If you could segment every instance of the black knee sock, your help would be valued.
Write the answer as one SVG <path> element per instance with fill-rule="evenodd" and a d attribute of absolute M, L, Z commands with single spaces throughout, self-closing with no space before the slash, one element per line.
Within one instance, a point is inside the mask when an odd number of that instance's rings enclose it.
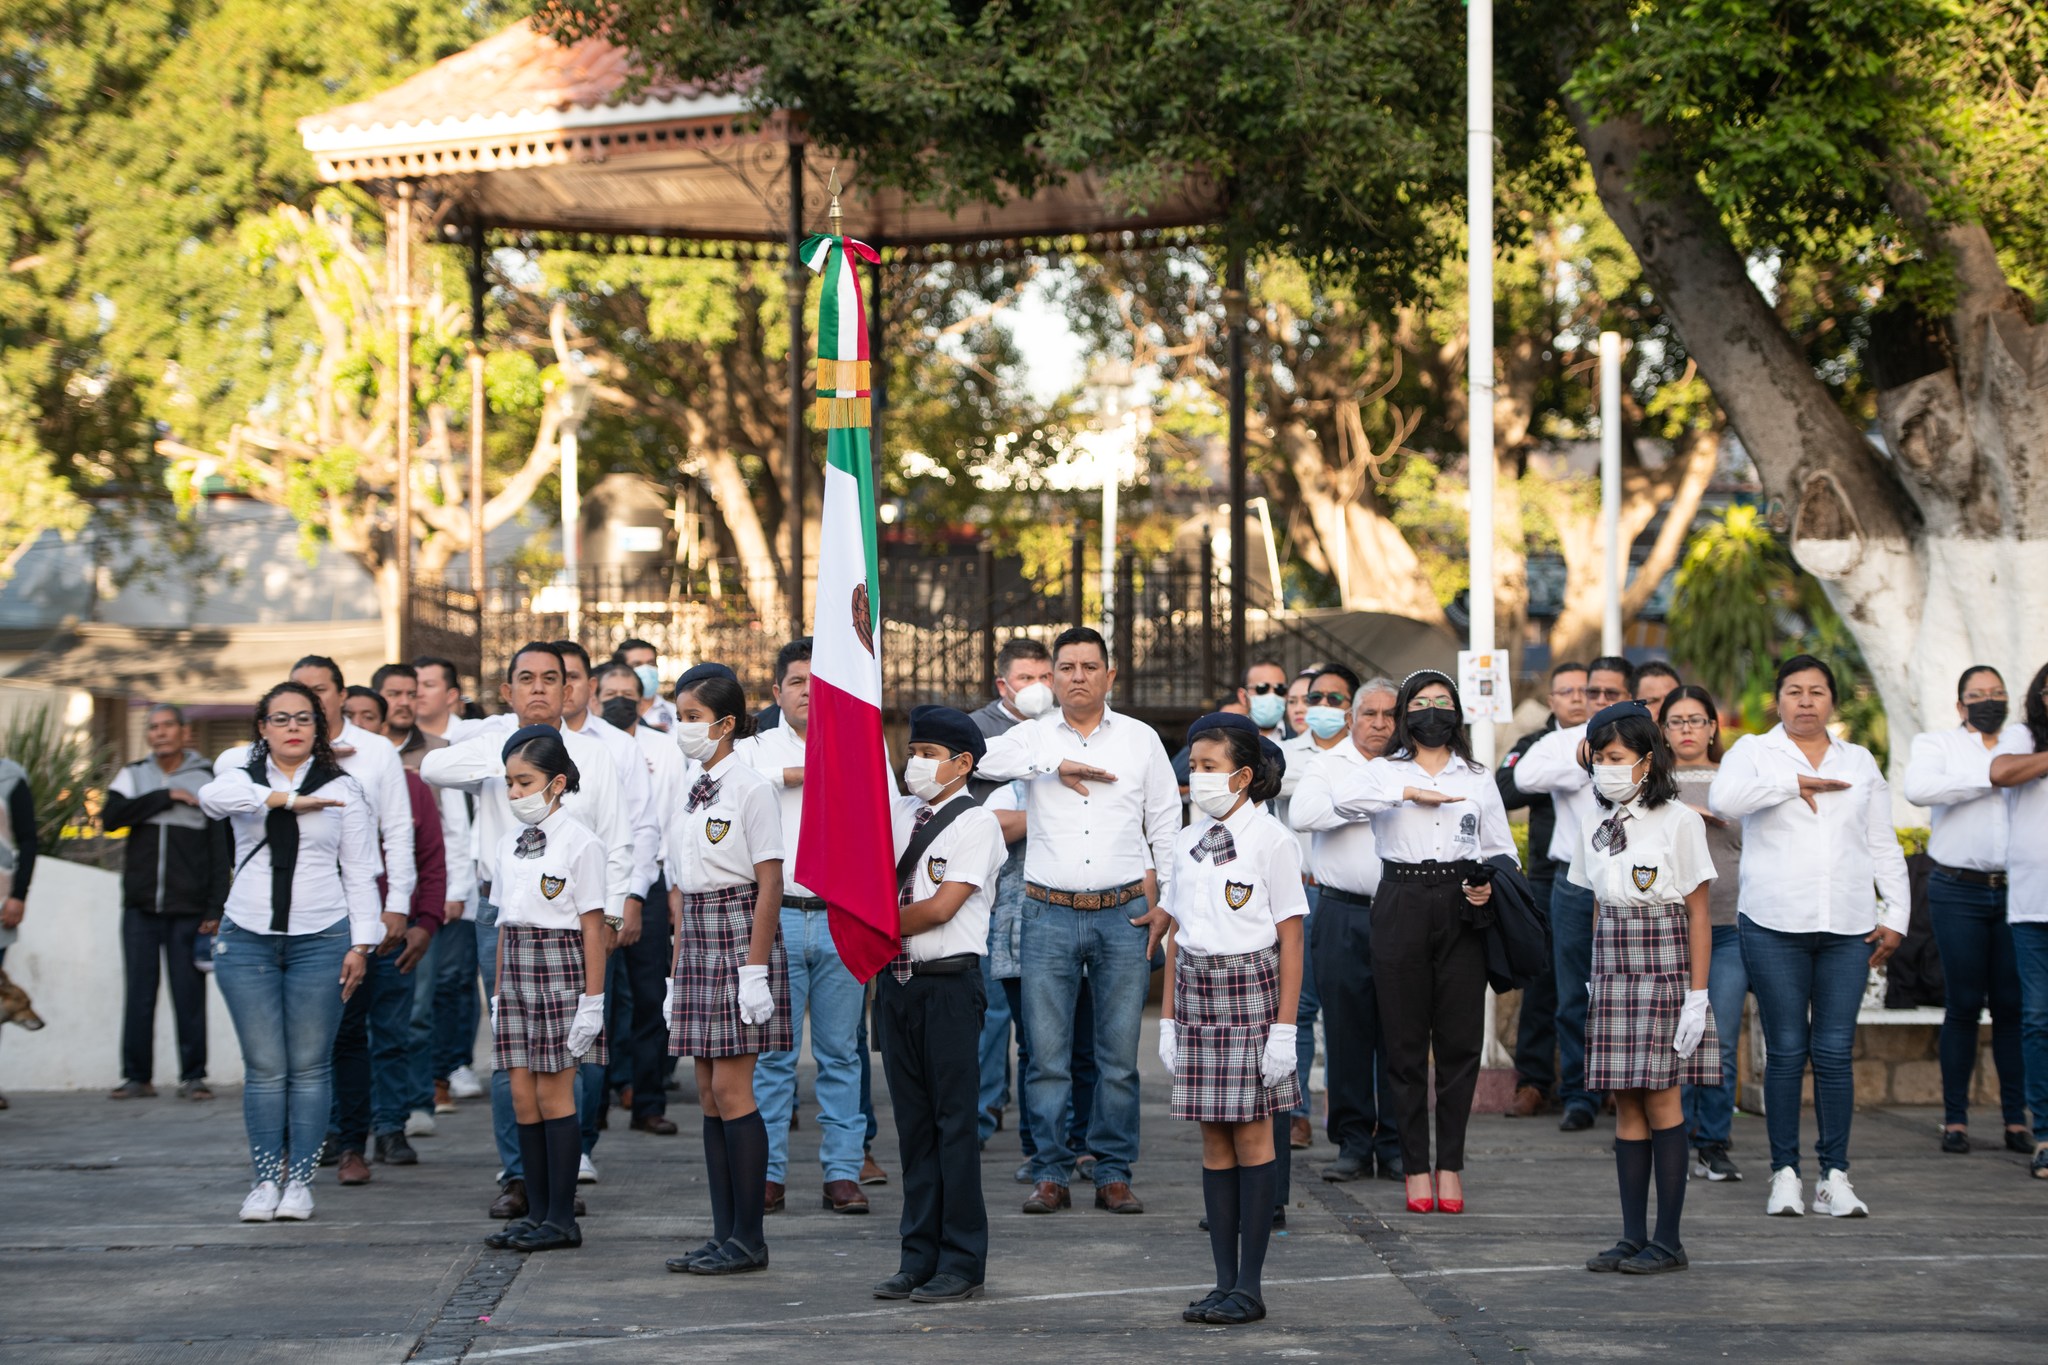
<path fill-rule="evenodd" d="M 545 1138 L 548 1187 L 545 1221 L 565 1231 L 575 1226 L 574 1209 L 581 1152 L 580 1122 L 575 1114 L 546 1120 L 543 1124 Z"/>
<path fill-rule="evenodd" d="M 549 1178 L 544 1122 L 517 1123 L 518 1142 L 527 1198 L 527 1217 L 537 1224 L 546 1219 Z"/>
<path fill-rule="evenodd" d="M 724 1119 L 723 1126 L 730 1180 L 733 1193 L 733 1239 L 749 1250 L 758 1250 L 764 1245 L 765 1179 L 768 1157 L 767 1133 L 764 1121 L 757 1110 L 741 1117 Z"/>
<path fill-rule="evenodd" d="M 703 1142 L 706 1162 L 708 1190 L 713 1220 L 713 1241 L 721 1245 L 733 1234 L 734 1196 L 722 1119 L 707 1114 L 703 1119 Z"/>
<path fill-rule="evenodd" d="M 1261 1279 L 1263 1263 L 1271 1235 L 1277 1182 L 1277 1160 L 1254 1166 L 1238 1167 L 1241 1236 L 1237 1288 L 1262 1299 Z"/>
<path fill-rule="evenodd" d="M 1652 1166 L 1652 1142 L 1648 1140 L 1627 1140 L 1616 1138 L 1614 1147 L 1623 1220 L 1623 1240 L 1640 1245 L 1647 1241 L 1647 1208 Z"/>
<path fill-rule="evenodd" d="M 1202 1175 L 1205 1209 L 1216 1272 L 1216 1289 L 1226 1292 L 1236 1288 L 1238 1277 L 1238 1249 L 1240 1218 L 1240 1188 L 1237 1167 L 1217 1170 L 1204 1167 Z"/>
<path fill-rule="evenodd" d="M 1654 1241 L 1668 1250 L 1677 1251 L 1681 1246 L 1679 1230 L 1688 1176 L 1688 1145 L 1684 1125 L 1680 1124 L 1666 1129 L 1653 1130 L 1651 1140 L 1656 1181 L 1658 1210 Z"/>

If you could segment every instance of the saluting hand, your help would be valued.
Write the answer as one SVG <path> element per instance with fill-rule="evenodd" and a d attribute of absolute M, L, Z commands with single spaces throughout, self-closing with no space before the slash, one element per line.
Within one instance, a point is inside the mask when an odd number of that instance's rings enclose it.
<path fill-rule="evenodd" d="M 1061 761 L 1057 773 L 1062 783 L 1084 797 L 1090 794 L 1084 782 L 1092 781 L 1113 783 L 1118 780 L 1113 773 L 1070 759 Z"/>
<path fill-rule="evenodd" d="M 1814 798 L 1816 794 L 1850 789 L 1852 784 L 1846 781 L 1815 777 L 1802 774 L 1797 777 L 1800 798 L 1813 810 L 1817 813 L 1818 807 Z"/>
<path fill-rule="evenodd" d="M 1412 787 L 1404 788 L 1403 800 L 1410 803 L 1432 808 L 1465 800 L 1463 796 L 1447 794 L 1432 789 Z"/>

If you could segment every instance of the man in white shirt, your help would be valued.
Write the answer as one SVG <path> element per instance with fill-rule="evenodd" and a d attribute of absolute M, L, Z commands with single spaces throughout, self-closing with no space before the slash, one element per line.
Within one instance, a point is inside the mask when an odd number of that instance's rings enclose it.
<path fill-rule="evenodd" d="M 1025 868 L 1028 906 L 1021 943 L 1025 1013 L 1032 1053 L 1027 1095 L 1038 1152 L 1026 1212 L 1047 1213 L 1071 1205 L 1068 1184 L 1080 1154 L 1070 1151 L 1060 1120 L 1071 1097 L 1070 1065 L 1076 996 L 1084 971 L 1090 984 L 1098 1078 L 1090 1133 L 1097 1207 L 1122 1214 L 1144 1211 L 1129 1184 L 1139 1139 L 1137 1052 L 1152 955 L 1167 926 L 1161 898 L 1182 820 L 1179 792 L 1166 751 L 1151 728 L 1107 706 L 1115 674 L 1103 636 L 1088 627 L 1073 627 L 1053 644 L 1054 687 L 1061 709 L 991 740 L 980 774 L 995 780 L 1028 777 L 1026 814 L 1032 835 Z"/>
<path fill-rule="evenodd" d="M 776 785 L 786 852 L 780 925 L 788 961 L 793 1050 L 761 1053 L 755 1070 L 754 1091 L 768 1134 L 768 1199 L 771 1209 L 781 1201 L 787 1182 L 789 1118 L 796 1100 L 796 1063 L 803 1046 L 806 1015 L 817 1072 L 815 1083 L 823 1181 L 834 1212 L 865 1213 L 870 1205 L 860 1188 L 868 1133 L 861 1103 L 862 1050 L 858 1044 L 867 990 L 843 964 L 830 933 L 825 901 L 794 879 L 795 852 L 801 827 L 812 645 L 808 637 L 784 645 L 777 656 L 773 695 L 783 722 L 735 744 L 735 755 Z"/>
<path fill-rule="evenodd" d="M 621 642 L 614 651 L 613 661 L 624 664 L 633 671 L 640 685 L 639 702 L 640 720 L 643 725 L 665 732 L 673 729 L 677 718 L 673 704 L 662 696 L 659 674 L 659 652 L 653 644 L 637 638 L 630 638 Z"/>
<path fill-rule="evenodd" d="M 474 1043 L 480 1022 L 475 918 L 476 900 L 475 799 L 468 792 L 443 788 L 443 816 L 451 903 L 460 891 L 461 910 L 452 907 L 441 931 L 435 936 L 433 952 L 436 1112 L 454 1112 L 456 1101 L 480 1097 L 483 1092 L 474 1069 Z M 467 724 L 458 713 L 463 700 L 456 664 L 444 658 L 420 655 L 412 663 L 413 696 L 411 705 L 413 734 L 452 743 L 461 738 Z M 439 1082 L 446 1082 L 445 1102 Z"/>
<path fill-rule="evenodd" d="M 1554 879 L 1550 906 L 1560 1079 L 1558 1093 L 1564 1109 L 1560 1131 L 1590 1130 L 1601 1098 L 1585 1089 L 1585 1037 L 1594 914 L 1593 893 L 1560 876 Z M 1551 731 L 1530 747 L 1513 770 L 1514 784 L 1525 793 L 1550 795 L 1553 799 L 1555 820 L 1549 854 L 1556 863 L 1567 866 L 1578 852 L 1583 828 L 1598 820 L 1590 776 L 1578 758 L 1587 727 L 1583 723 Z M 1588 715 L 1632 696 L 1633 670 L 1625 659 L 1611 656 L 1594 659 L 1586 671 L 1585 702 Z"/>
<path fill-rule="evenodd" d="M 1336 778 L 1383 754 L 1393 735 L 1398 684 L 1378 676 L 1360 685 L 1354 698 L 1350 733 L 1344 742 L 1305 761 L 1288 811 L 1294 828 L 1312 836 L 1307 866 L 1317 885 L 1317 908 L 1310 922 L 1309 954 L 1314 963 L 1326 1036 L 1327 1135 L 1339 1153 L 1323 1173 L 1324 1180 L 1344 1182 L 1372 1176 L 1376 1162 L 1380 1178 L 1399 1181 L 1403 1173 L 1398 1134 L 1388 1093 L 1371 956 L 1370 908 L 1380 880 L 1380 864 L 1370 820 L 1349 820 L 1336 812 L 1333 792 Z"/>

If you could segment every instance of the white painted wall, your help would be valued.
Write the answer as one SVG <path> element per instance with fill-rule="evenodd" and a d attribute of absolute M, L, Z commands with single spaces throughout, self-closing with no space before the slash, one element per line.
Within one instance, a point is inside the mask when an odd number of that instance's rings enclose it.
<path fill-rule="evenodd" d="M 54 858 L 39 858 L 18 940 L 7 949 L 4 967 L 13 981 L 27 991 L 47 1027 L 31 1033 L 11 1024 L 0 1027 L 0 1092 L 47 1089 L 109 1089 L 120 1082 L 120 1043 L 125 985 L 120 936 L 121 912 L 118 874 Z M 238 1084 L 244 1074 L 237 1040 L 226 1006 L 209 978 L 207 983 L 208 1079 L 216 1084 Z M 179 1066 L 167 984 L 159 989 L 155 1051 L 155 1081 L 160 1090 L 176 1086 Z"/>

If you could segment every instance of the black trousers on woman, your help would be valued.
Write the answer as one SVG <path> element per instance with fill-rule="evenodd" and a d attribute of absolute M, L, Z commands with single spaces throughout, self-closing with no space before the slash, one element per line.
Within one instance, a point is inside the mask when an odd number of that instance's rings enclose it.
<path fill-rule="evenodd" d="M 1410 1176 L 1436 1169 L 1455 1172 L 1463 1169 L 1465 1136 L 1479 1072 L 1484 1029 L 1485 945 L 1483 932 L 1468 921 L 1474 912 L 1464 899 L 1457 865 L 1418 876 L 1414 869 L 1389 863 L 1371 911 L 1372 958 L 1389 1085 L 1405 1170 Z M 1430 1158 L 1429 1085 L 1432 1052 L 1436 1071 L 1437 1159 Z"/>

